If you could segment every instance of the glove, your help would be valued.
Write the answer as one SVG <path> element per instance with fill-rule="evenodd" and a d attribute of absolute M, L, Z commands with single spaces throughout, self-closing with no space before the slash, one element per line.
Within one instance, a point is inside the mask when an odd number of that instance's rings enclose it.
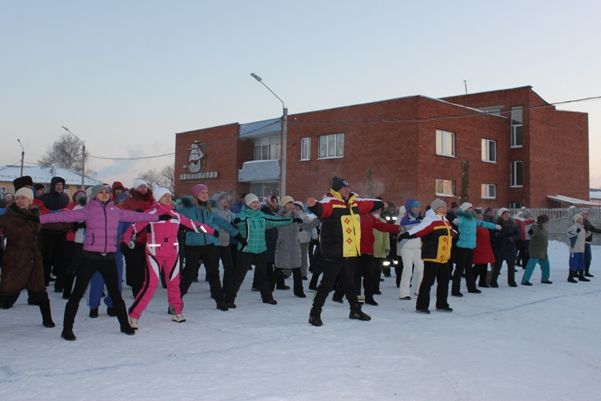
<path fill-rule="evenodd" d="M 240 218 L 238 218 L 238 217 L 234 219 L 233 222 L 234 225 L 238 225 L 240 222 L 241 221 Z"/>
<path fill-rule="evenodd" d="M 212 235 L 217 238 L 219 238 L 219 230 L 214 230 L 213 234 Z"/>
<path fill-rule="evenodd" d="M 169 214 L 161 214 L 159 217 L 159 221 L 166 221 L 171 220 L 172 216 Z"/>
<path fill-rule="evenodd" d="M 398 237 L 397 241 L 399 241 L 399 242 L 404 239 L 408 239 L 410 237 L 409 232 L 406 231 L 398 235 Z"/>
<path fill-rule="evenodd" d="M 502 228 L 502 226 L 497 224 L 498 225 L 495 225 L 496 230 L 501 230 Z"/>
<path fill-rule="evenodd" d="M 533 233 L 534 233 L 532 229 L 531 228 L 528 232 L 529 235 L 533 235 Z"/>
<path fill-rule="evenodd" d="M 580 233 L 581 231 L 581 229 L 579 228 L 577 228 L 576 233 Z"/>
<path fill-rule="evenodd" d="M 243 248 L 247 246 L 247 244 L 248 244 L 246 240 L 241 234 L 237 234 L 235 237 L 236 240 L 241 244 Z"/>
<path fill-rule="evenodd" d="M 304 221 L 300 218 L 294 218 L 292 219 L 293 223 L 295 223 L 302 224 L 303 222 Z"/>

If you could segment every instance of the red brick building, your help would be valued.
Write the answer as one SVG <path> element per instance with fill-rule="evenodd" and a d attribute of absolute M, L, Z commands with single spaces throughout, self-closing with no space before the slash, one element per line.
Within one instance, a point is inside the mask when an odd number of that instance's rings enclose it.
<path fill-rule="evenodd" d="M 588 118 L 586 113 L 559 111 L 545 101 L 529 87 L 509 89 L 437 99 L 421 96 L 415 96 L 290 115 L 288 120 L 287 163 L 287 193 L 301 201 L 310 196 L 319 197 L 328 190 L 330 178 L 335 175 L 344 176 L 351 184 L 352 190 L 364 196 L 377 196 L 397 202 L 413 196 L 427 203 L 437 196 L 449 201 L 467 199 L 476 205 L 546 207 L 559 206 L 547 196 L 561 195 L 584 200 L 589 198 L 588 145 Z M 237 123 L 176 134 L 176 192 L 181 195 L 189 192 L 191 187 L 200 181 L 207 184 L 211 192 L 228 191 L 235 197 L 244 192 L 253 192 L 260 196 L 279 192 L 281 127 L 280 118 L 246 124 Z"/>

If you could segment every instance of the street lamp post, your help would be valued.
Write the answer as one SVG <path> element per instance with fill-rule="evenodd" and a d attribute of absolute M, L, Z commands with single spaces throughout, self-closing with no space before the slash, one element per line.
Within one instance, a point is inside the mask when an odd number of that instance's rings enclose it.
<path fill-rule="evenodd" d="M 286 194 L 286 182 L 287 160 L 287 137 L 288 115 L 288 110 L 283 100 L 267 85 L 263 81 L 261 77 L 254 73 L 249 74 L 256 80 L 267 88 L 282 104 L 283 111 L 282 115 L 281 124 L 281 147 L 280 170 L 280 202 Z"/>
<path fill-rule="evenodd" d="M 24 166 L 24 157 L 25 151 L 20 139 L 17 139 L 18 142 L 22 150 L 21 155 L 20 173 L 21 178 L 23 176 Z"/>
<path fill-rule="evenodd" d="M 85 143 L 81 138 L 64 126 L 60 126 L 67 132 L 72 135 L 79 140 L 82 146 L 82 153 L 81 158 L 82 156 L 81 167 L 81 189 L 85 189 L 84 179 L 85 175 L 85 160 L 86 150 Z"/>

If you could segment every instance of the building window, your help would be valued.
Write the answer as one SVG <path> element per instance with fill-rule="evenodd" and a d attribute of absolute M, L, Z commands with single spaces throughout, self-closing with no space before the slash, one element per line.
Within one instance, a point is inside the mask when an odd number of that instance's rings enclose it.
<path fill-rule="evenodd" d="M 494 184 L 481 184 L 481 198 L 484 199 L 496 199 L 496 185 Z"/>
<path fill-rule="evenodd" d="M 482 147 L 481 151 L 482 155 L 482 161 L 487 162 L 496 163 L 497 160 L 496 155 L 496 141 L 487 139 L 482 139 Z"/>
<path fill-rule="evenodd" d="M 520 105 L 516 107 L 512 107 L 511 112 L 511 133 L 510 144 L 511 148 L 519 148 L 523 147 L 523 109 Z"/>
<path fill-rule="evenodd" d="M 455 157 L 455 133 L 441 130 L 436 130 L 436 154 L 444 156 Z"/>
<path fill-rule="evenodd" d="M 454 196 L 455 192 L 455 181 L 453 180 L 437 179 L 435 181 L 435 192 L 437 196 Z"/>
<path fill-rule="evenodd" d="M 501 106 L 493 106 L 489 107 L 486 107 L 480 108 L 481 111 L 487 114 L 492 115 L 501 116 L 501 112 L 502 108 Z"/>
<path fill-rule="evenodd" d="M 523 161 L 512 161 L 510 165 L 510 187 L 523 187 Z"/>
<path fill-rule="evenodd" d="M 303 137 L 302 139 L 301 137 L 300 148 L 301 149 L 300 160 L 302 161 L 311 159 L 311 138 L 309 137 Z"/>
<path fill-rule="evenodd" d="M 280 158 L 281 147 L 280 144 L 280 135 L 260 138 L 256 139 L 254 143 L 254 160 L 279 160 Z"/>
<path fill-rule="evenodd" d="M 338 158 L 342 158 L 344 154 L 344 133 L 340 133 L 336 134 L 325 135 L 319 136 L 319 159 Z"/>
<path fill-rule="evenodd" d="M 517 201 L 510 201 L 509 204 L 509 208 L 512 209 L 518 209 L 522 207 L 521 202 Z"/>
<path fill-rule="evenodd" d="M 279 182 L 252 182 L 250 185 L 250 191 L 256 195 L 259 199 L 263 200 L 273 195 L 279 195 Z"/>

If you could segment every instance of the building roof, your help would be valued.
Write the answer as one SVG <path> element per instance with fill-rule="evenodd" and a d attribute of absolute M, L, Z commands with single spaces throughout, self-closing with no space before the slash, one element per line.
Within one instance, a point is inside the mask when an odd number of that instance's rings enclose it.
<path fill-rule="evenodd" d="M 20 165 L 5 165 L 0 167 L 0 181 L 11 182 L 18 177 L 27 175 L 32 177 L 33 182 L 36 183 L 49 184 L 53 176 L 61 176 L 65 181 L 66 185 L 77 185 L 81 184 L 81 175 L 77 173 L 67 169 L 56 167 L 44 167 L 36 165 L 23 166 L 23 174 L 21 174 L 21 169 Z M 89 186 L 102 184 L 101 181 L 86 176 L 84 179 L 85 186 Z"/>
<path fill-rule="evenodd" d="M 554 201 L 561 203 L 566 203 L 572 205 L 594 205 L 596 206 L 597 204 L 588 200 L 583 200 L 563 195 L 547 195 L 547 198 Z"/>

